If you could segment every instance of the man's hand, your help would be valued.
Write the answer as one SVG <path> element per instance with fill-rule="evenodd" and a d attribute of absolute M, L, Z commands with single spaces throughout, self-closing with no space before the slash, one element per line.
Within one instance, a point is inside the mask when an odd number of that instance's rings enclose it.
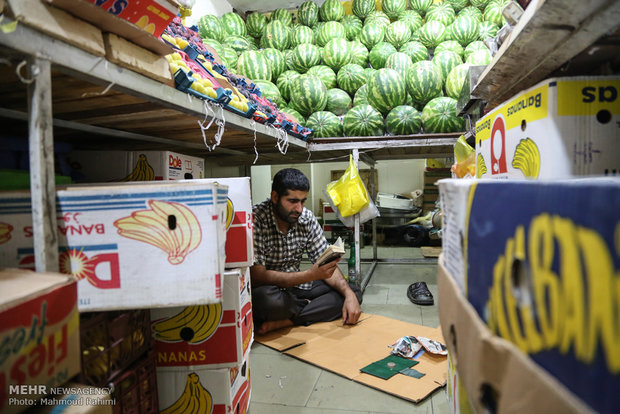
<path fill-rule="evenodd" d="M 313 280 L 322 280 L 329 279 L 333 274 L 337 267 L 338 263 L 342 258 L 337 259 L 330 262 L 320 266 L 315 262 L 310 270 L 310 271 L 313 276 Z"/>
<path fill-rule="evenodd" d="M 344 305 L 342 310 L 343 324 L 356 324 L 362 312 L 361 307 L 354 293 L 350 289 L 349 292 L 345 297 Z"/>

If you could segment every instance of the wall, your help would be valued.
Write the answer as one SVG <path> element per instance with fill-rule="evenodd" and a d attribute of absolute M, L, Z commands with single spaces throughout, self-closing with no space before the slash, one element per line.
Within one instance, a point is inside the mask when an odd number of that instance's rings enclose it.
<path fill-rule="evenodd" d="M 207 14 L 212 14 L 218 16 L 218 17 L 233 10 L 232 6 L 225 0 L 196 0 L 195 4 L 192 9 L 192 15 L 186 19 L 186 25 L 189 26 L 196 24 L 200 17 Z"/>

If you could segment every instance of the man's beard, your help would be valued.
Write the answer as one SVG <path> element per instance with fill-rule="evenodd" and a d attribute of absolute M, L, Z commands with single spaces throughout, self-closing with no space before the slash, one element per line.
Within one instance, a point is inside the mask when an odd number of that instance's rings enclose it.
<path fill-rule="evenodd" d="M 286 210 L 279 200 L 278 201 L 275 205 L 275 212 L 277 217 L 283 221 L 284 221 L 290 224 L 294 224 L 298 222 L 299 216 L 291 216 L 291 213 L 296 214 L 295 212 Z"/>

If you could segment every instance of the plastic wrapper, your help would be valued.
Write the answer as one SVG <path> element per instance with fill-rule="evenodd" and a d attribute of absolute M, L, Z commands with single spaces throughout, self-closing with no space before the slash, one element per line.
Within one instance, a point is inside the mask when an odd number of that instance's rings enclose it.
<path fill-rule="evenodd" d="M 393 349 L 389 352 L 392 354 L 407 358 L 412 358 L 422 349 L 435 355 L 440 355 L 444 356 L 448 354 L 447 347 L 443 344 L 437 341 L 421 336 L 406 336 L 400 338 L 393 344 L 388 346 Z"/>

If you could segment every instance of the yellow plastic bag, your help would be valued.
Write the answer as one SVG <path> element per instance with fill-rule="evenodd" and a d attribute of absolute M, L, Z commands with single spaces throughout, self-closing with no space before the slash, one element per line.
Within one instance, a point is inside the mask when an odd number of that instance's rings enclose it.
<path fill-rule="evenodd" d="M 451 170 L 458 178 L 463 178 L 467 176 L 475 177 L 475 149 L 470 146 L 466 141 L 464 135 L 461 135 L 458 139 L 454 146 L 455 164 L 452 165 Z"/>
<path fill-rule="evenodd" d="M 351 155 L 349 165 L 344 174 L 338 181 L 331 182 L 327 187 L 327 193 L 332 201 L 334 206 L 337 207 L 342 217 L 347 217 L 355 214 L 359 212 L 369 204 L 369 198 L 368 193 L 362 181 L 352 156 Z"/>

